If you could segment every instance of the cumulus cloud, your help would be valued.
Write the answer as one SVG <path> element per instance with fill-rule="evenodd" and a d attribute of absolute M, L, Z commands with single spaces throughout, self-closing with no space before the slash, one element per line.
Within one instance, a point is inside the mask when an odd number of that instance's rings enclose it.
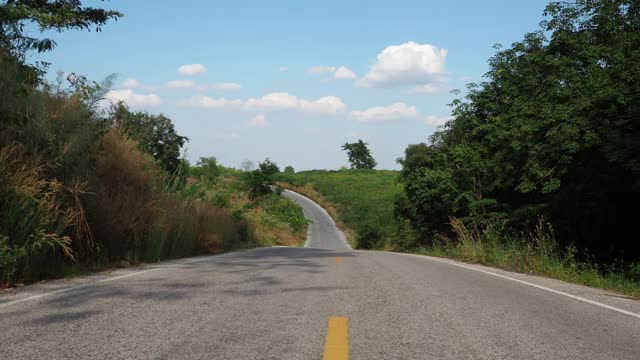
<path fill-rule="evenodd" d="M 346 67 L 342 66 L 335 71 L 334 76 L 337 79 L 355 79 L 356 75 L 353 71 Z"/>
<path fill-rule="evenodd" d="M 354 119 L 361 122 L 386 121 L 415 118 L 419 115 L 415 106 L 410 106 L 404 103 L 399 102 L 386 106 L 382 106 L 372 107 L 362 111 L 352 111 L 349 115 Z"/>
<path fill-rule="evenodd" d="M 445 124 L 454 117 L 450 116 L 436 116 L 430 115 L 425 117 L 424 122 L 426 124 L 430 126 L 441 126 Z"/>
<path fill-rule="evenodd" d="M 330 74 L 336 79 L 355 79 L 356 75 L 353 71 L 348 68 L 344 66 L 337 67 L 333 66 L 320 65 L 314 66 L 310 68 L 307 72 L 310 74 Z"/>
<path fill-rule="evenodd" d="M 216 83 L 210 86 L 212 88 L 216 90 L 236 90 L 241 88 L 242 87 L 240 84 L 229 82 L 225 82 L 221 83 Z"/>
<path fill-rule="evenodd" d="M 377 55 L 377 59 L 365 76 L 360 80 L 359 85 L 365 87 L 393 87 L 407 85 L 425 84 L 433 82 L 440 78 L 444 70 L 445 61 L 448 51 L 445 49 L 441 49 L 429 44 L 419 44 L 415 42 L 407 42 L 402 44 L 389 46 Z"/>
<path fill-rule="evenodd" d="M 428 84 L 420 85 L 415 87 L 411 92 L 418 93 L 432 95 L 434 95 L 442 93 L 446 91 L 447 90 L 446 86 L 445 86 L 441 84 L 434 84 L 430 83 Z"/>
<path fill-rule="evenodd" d="M 308 71 L 308 73 L 312 74 L 331 73 L 335 72 L 336 71 L 336 67 L 332 66 L 318 65 L 311 67 Z"/>
<path fill-rule="evenodd" d="M 267 125 L 266 119 L 265 115 L 260 114 L 252 118 L 247 122 L 247 126 L 254 127 L 263 127 Z"/>
<path fill-rule="evenodd" d="M 184 105 L 207 108 L 220 108 L 233 107 L 246 110 L 267 111 L 294 110 L 303 112 L 322 113 L 332 114 L 344 110 L 346 106 L 339 97 L 332 96 L 328 96 L 313 100 L 301 99 L 285 92 L 269 93 L 259 98 L 250 98 L 245 100 L 237 99 L 228 99 L 222 98 L 216 99 L 206 96 L 195 96 L 181 103 Z"/>
<path fill-rule="evenodd" d="M 161 100 L 159 96 L 155 94 L 139 94 L 135 93 L 130 89 L 121 89 L 119 90 L 111 90 L 105 94 L 105 99 L 112 103 L 116 103 L 120 101 L 124 102 L 128 105 L 132 107 L 153 107 L 157 106 L 161 104 Z"/>
<path fill-rule="evenodd" d="M 206 68 L 201 64 L 186 64 L 181 66 L 180 66 L 177 71 L 181 74 L 186 75 L 195 75 L 199 74 L 204 73 L 206 72 Z"/>
<path fill-rule="evenodd" d="M 193 88 L 197 85 L 194 81 L 190 80 L 173 80 L 175 81 L 171 81 L 167 82 L 166 86 L 169 88 L 180 89 L 186 89 Z"/>
<path fill-rule="evenodd" d="M 239 107 L 243 104 L 241 100 L 231 100 L 223 98 L 216 99 L 203 95 L 196 95 L 179 103 L 182 105 L 194 107 L 207 108 L 211 109 L 229 107 Z"/>
<path fill-rule="evenodd" d="M 141 84 L 137 79 L 133 78 L 128 78 L 124 80 L 123 85 L 126 88 L 136 88 L 141 86 Z"/>

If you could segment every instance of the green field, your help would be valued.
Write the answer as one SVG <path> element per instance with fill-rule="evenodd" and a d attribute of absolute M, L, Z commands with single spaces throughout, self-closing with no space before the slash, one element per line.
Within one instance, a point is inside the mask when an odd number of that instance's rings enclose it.
<path fill-rule="evenodd" d="M 381 248 L 386 247 L 397 233 L 393 213 L 394 198 L 401 192 L 401 188 L 396 182 L 398 171 L 382 170 L 313 170 L 299 172 L 295 174 L 283 174 L 280 180 L 284 183 L 295 185 L 293 189 L 306 195 L 321 203 L 338 221 L 344 223 L 348 231 L 353 230 L 352 239 L 359 248 Z"/>

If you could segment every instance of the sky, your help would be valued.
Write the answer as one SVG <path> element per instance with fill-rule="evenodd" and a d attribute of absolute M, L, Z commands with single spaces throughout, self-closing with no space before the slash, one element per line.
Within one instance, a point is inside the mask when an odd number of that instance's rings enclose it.
<path fill-rule="evenodd" d="M 75 72 L 98 82 L 111 74 L 118 75 L 113 88 L 107 95 L 109 101 L 123 100 L 134 110 L 162 113 L 171 118 L 179 134 L 189 137 L 184 153 L 192 163 L 202 156 L 214 156 L 225 166 L 239 167 L 245 158 L 258 163 L 268 157 L 282 167 L 292 165 L 296 170 L 335 169 L 348 165 L 346 154 L 341 149 L 342 144 L 360 139 L 368 142 L 379 169 L 398 169 L 397 158 L 402 156 L 407 145 L 427 141 L 430 135 L 449 119 L 453 88 L 465 91 L 467 83 L 481 81 L 497 43 L 508 46 L 528 32 L 538 30 L 547 0 L 351 1 L 279 1 L 114 0 L 84 2 L 121 11 L 125 16 L 103 27 L 101 32 L 70 31 L 46 34 L 58 43 L 51 53 L 33 55 L 32 60 L 51 61 L 50 78 L 58 71 Z"/>

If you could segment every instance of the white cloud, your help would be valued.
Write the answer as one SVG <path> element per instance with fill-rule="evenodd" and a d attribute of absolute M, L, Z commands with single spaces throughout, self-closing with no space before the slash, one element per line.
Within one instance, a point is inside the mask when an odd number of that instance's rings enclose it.
<path fill-rule="evenodd" d="M 260 114 L 252 118 L 247 122 L 247 126 L 254 127 L 263 127 L 267 125 L 266 119 L 265 115 Z"/>
<path fill-rule="evenodd" d="M 342 66 L 335 71 L 334 76 L 337 79 L 355 79 L 356 75 L 353 71 L 346 67 Z"/>
<path fill-rule="evenodd" d="M 446 87 L 440 84 L 436 84 L 428 83 L 429 84 L 420 85 L 415 87 L 412 91 L 412 92 L 417 93 L 419 93 L 431 95 L 439 94 L 444 92 L 448 89 Z"/>
<path fill-rule="evenodd" d="M 227 82 L 223 83 L 216 83 L 211 86 L 213 89 L 218 90 L 236 90 L 241 88 L 242 86 L 239 84 L 230 82 Z"/>
<path fill-rule="evenodd" d="M 322 97 L 316 100 L 311 100 L 301 99 L 285 92 L 269 93 L 259 98 L 252 98 L 244 100 L 236 99 L 228 99 L 222 98 L 216 99 L 206 96 L 195 96 L 180 103 L 184 105 L 207 108 L 220 108 L 231 107 L 240 108 L 245 110 L 266 111 L 293 110 L 305 112 L 322 113 L 332 114 L 344 110 L 346 106 L 339 97 L 331 96 Z"/>
<path fill-rule="evenodd" d="M 436 116 L 430 115 L 425 117 L 424 122 L 426 124 L 430 126 L 439 126 L 443 125 L 454 117 L 450 116 Z"/>
<path fill-rule="evenodd" d="M 376 63 L 372 65 L 369 71 L 360 81 L 359 85 L 365 87 L 391 87 L 407 85 L 424 84 L 436 81 L 444 71 L 445 62 L 448 51 L 445 49 L 441 49 L 429 44 L 420 44 L 413 42 L 408 42 L 402 44 L 389 46 L 378 54 Z"/>
<path fill-rule="evenodd" d="M 135 93 L 130 89 L 121 89 L 119 90 L 111 90 L 105 95 L 105 99 L 112 103 L 116 103 L 120 101 L 124 102 L 128 105 L 132 107 L 153 107 L 157 106 L 161 104 L 161 100 L 159 96 L 154 94 L 139 94 Z"/>
<path fill-rule="evenodd" d="M 194 75 L 204 73 L 206 72 L 206 68 L 201 64 L 187 64 L 179 67 L 177 71 L 182 74 L 185 75 Z"/>
<path fill-rule="evenodd" d="M 240 135 L 234 132 L 226 132 L 224 133 L 219 133 L 213 134 L 213 138 L 215 139 L 226 140 L 235 140 L 240 139 Z"/>
<path fill-rule="evenodd" d="M 290 69 L 289 68 L 285 66 L 281 66 L 279 69 L 280 72 L 286 72 Z"/>
<path fill-rule="evenodd" d="M 353 71 L 348 68 L 344 66 L 337 67 L 333 66 L 320 65 L 314 66 L 310 68 L 307 72 L 310 74 L 332 74 L 335 79 L 355 79 L 356 75 Z"/>
<path fill-rule="evenodd" d="M 336 71 L 336 67 L 332 66 L 318 65 L 311 67 L 308 71 L 308 73 L 313 74 L 328 73 L 332 73 Z"/>
<path fill-rule="evenodd" d="M 353 119 L 362 122 L 385 121 L 415 118 L 419 115 L 415 106 L 410 106 L 404 103 L 397 102 L 388 106 L 382 106 L 372 107 L 362 111 L 352 111 L 350 114 Z"/>
<path fill-rule="evenodd" d="M 123 82 L 123 86 L 126 88 L 133 88 L 140 87 L 141 85 L 141 84 L 137 79 L 133 78 L 128 78 Z"/>
<path fill-rule="evenodd" d="M 190 80 L 173 80 L 175 81 L 171 81 L 167 82 L 166 86 L 169 88 L 180 89 L 185 89 L 194 88 L 196 85 L 194 81 Z"/>
<path fill-rule="evenodd" d="M 182 105 L 194 107 L 209 108 L 209 109 L 229 107 L 238 107 L 242 105 L 242 100 L 230 100 L 223 98 L 216 99 L 206 96 L 202 95 L 198 95 L 190 98 L 179 103 Z"/>

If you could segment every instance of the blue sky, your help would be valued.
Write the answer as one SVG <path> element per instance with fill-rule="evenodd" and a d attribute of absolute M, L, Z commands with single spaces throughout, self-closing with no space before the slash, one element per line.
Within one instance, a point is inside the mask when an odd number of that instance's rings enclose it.
<path fill-rule="evenodd" d="M 97 81 L 115 72 L 119 77 L 109 97 L 113 101 L 122 99 L 135 109 L 164 114 L 172 118 L 180 134 L 188 136 L 187 155 L 190 160 L 213 155 L 223 164 L 236 167 L 245 159 L 259 161 L 269 157 L 281 166 L 292 165 L 297 169 L 335 169 L 347 164 L 346 155 L 340 151 L 340 144 L 361 138 L 369 143 L 380 168 L 397 169 L 395 161 L 409 144 L 425 141 L 449 115 L 448 103 L 452 100 L 451 89 L 464 89 L 466 83 L 481 80 L 496 42 L 506 45 L 521 39 L 526 32 L 537 30 L 547 0 L 509 1 L 505 0 L 393 1 L 167 1 L 113 1 L 96 4 L 120 10 L 126 16 L 105 26 L 102 33 L 74 32 L 48 34 L 59 43 L 53 52 L 32 57 L 52 62 L 51 73 L 59 70 L 84 74 Z"/>

